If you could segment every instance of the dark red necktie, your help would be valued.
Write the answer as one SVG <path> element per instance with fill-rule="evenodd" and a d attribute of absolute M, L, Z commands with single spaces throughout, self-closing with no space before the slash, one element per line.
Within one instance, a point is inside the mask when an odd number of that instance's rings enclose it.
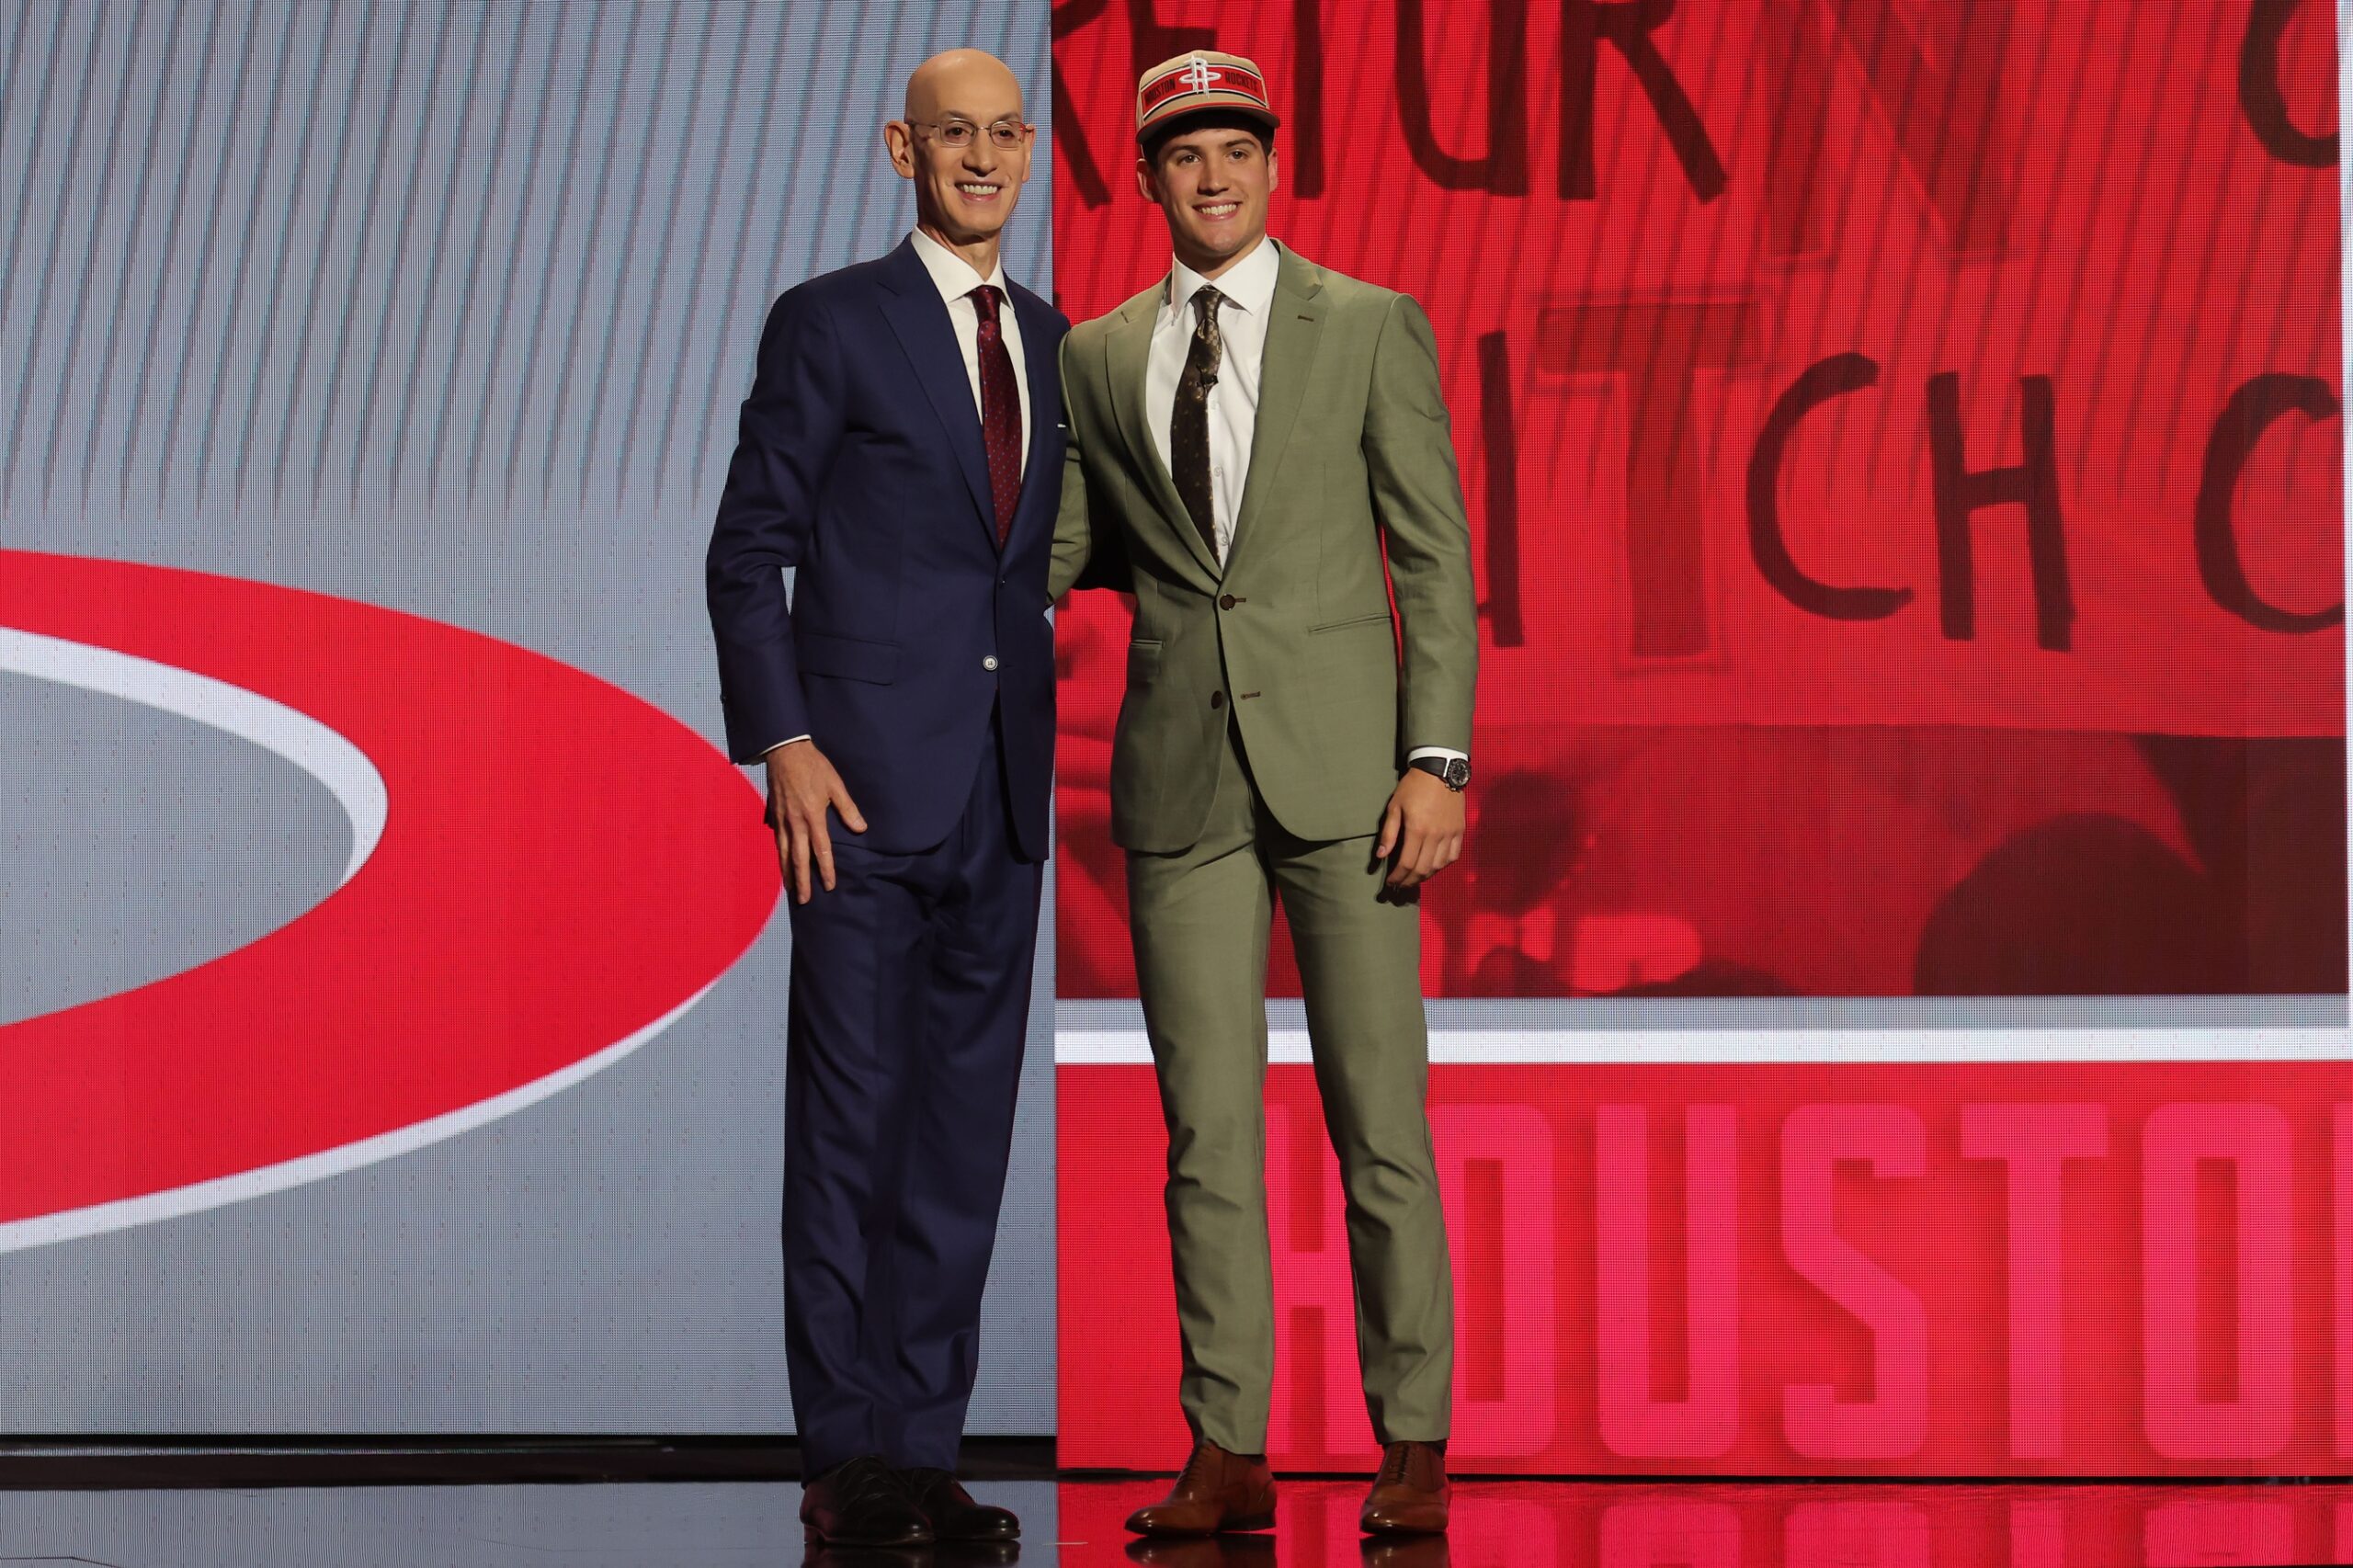
<path fill-rule="evenodd" d="M 978 345 L 982 417 L 999 545 L 1006 543 L 1018 501 L 1022 473 L 1022 417 L 1015 369 L 1003 337 L 997 290 L 991 284 L 970 291 L 978 314 Z"/>

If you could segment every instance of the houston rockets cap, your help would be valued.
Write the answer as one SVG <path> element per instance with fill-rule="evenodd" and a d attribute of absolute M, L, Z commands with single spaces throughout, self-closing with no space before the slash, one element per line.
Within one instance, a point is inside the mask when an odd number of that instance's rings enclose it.
<path fill-rule="evenodd" d="M 1265 77 L 1254 62 L 1238 55 L 1213 51 L 1197 51 L 1166 61 L 1144 73 L 1139 82 L 1137 99 L 1137 135 L 1140 142 L 1147 138 L 1154 128 L 1183 116 L 1212 108 L 1233 109 L 1273 129 L 1280 123 L 1270 107 Z"/>

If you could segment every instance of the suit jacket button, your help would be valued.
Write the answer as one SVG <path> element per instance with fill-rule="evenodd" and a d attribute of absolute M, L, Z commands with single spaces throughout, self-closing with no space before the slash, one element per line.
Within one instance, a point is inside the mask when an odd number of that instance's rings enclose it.
<path fill-rule="evenodd" d="M 1221 690 L 1212 692 L 1210 699 L 1210 706 L 1214 710 L 1222 709 L 1225 702 L 1225 694 Z"/>
<path fill-rule="evenodd" d="M 1232 610 L 1237 603 L 1235 597 L 1231 594 L 1227 594 L 1221 597 L 1217 603 L 1222 609 Z"/>
<path fill-rule="evenodd" d="M 983 669 L 990 672 L 995 672 L 999 667 L 999 659 L 994 653 L 983 657 Z"/>

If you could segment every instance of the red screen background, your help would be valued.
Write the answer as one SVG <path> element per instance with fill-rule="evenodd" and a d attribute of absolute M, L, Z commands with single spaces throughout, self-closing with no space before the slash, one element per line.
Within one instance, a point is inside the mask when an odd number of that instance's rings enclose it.
<path fill-rule="evenodd" d="M 1433 996 L 2344 990 L 2342 509 L 2336 170 L 2309 145 L 2333 126 L 2334 41 L 2326 6 L 2195 0 L 2131 6 L 1816 0 L 1744 5 L 1065 2 L 1055 7 L 1055 279 L 1074 321 L 1099 315 L 1165 273 L 1164 222 L 1133 188 L 1132 85 L 1141 68 L 1189 47 L 1230 48 L 1259 60 L 1284 115 L 1272 233 L 1313 260 L 1415 295 L 1436 325 L 1479 566 L 1483 640 L 1469 857 L 1428 892 L 1427 983 Z M 1127 609 L 1114 596 L 1082 594 L 1064 611 L 1061 994 L 1133 995 L 1105 788 Z"/>

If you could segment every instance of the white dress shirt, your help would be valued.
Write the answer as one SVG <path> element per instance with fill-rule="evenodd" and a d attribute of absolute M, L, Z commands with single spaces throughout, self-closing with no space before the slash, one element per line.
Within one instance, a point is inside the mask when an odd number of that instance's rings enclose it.
<path fill-rule="evenodd" d="M 1217 317 L 1223 352 L 1207 401 L 1215 555 L 1222 566 L 1228 554 L 1250 464 L 1266 336 L 1279 269 L 1279 249 L 1267 238 L 1212 284 L 1180 261 L 1175 261 L 1153 329 L 1147 361 L 1144 407 L 1152 438 L 1164 467 L 1170 463 L 1170 431 L 1177 390 L 1196 332 L 1195 292 L 1213 285 L 1223 297 Z"/>
<path fill-rule="evenodd" d="M 1000 293 L 998 316 L 1002 337 L 1011 362 L 1020 405 L 1021 462 L 1025 475 L 1030 431 L 1029 396 L 1020 328 L 1001 263 L 985 280 L 963 257 L 918 229 L 911 233 L 912 245 L 943 300 L 961 350 L 976 414 L 983 410 L 978 335 L 980 323 L 977 304 L 969 295 L 984 282 L 995 286 Z M 767 750 L 813 737 L 803 733 L 780 742 Z"/>
<path fill-rule="evenodd" d="M 999 317 L 1002 337 L 1013 368 L 1020 407 L 1021 460 L 1025 473 L 1030 430 L 1029 397 L 1021 333 L 1001 263 L 985 280 L 962 256 L 918 229 L 912 233 L 913 245 L 945 303 L 964 362 L 976 412 L 982 409 L 978 307 L 970 293 L 986 281 L 999 291 Z"/>
<path fill-rule="evenodd" d="M 1212 283 L 1176 259 L 1155 317 L 1147 358 L 1144 409 L 1154 446 L 1165 469 L 1170 463 L 1170 437 L 1176 392 L 1198 325 L 1193 296 L 1203 286 L 1214 286 L 1224 299 L 1217 309 L 1222 355 L 1207 403 L 1215 553 L 1222 567 L 1227 560 L 1249 470 L 1261 384 L 1265 346 L 1280 266 L 1280 247 L 1268 237 Z M 1450 760 L 1466 755 L 1450 748 L 1421 746 L 1408 752 L 1408 761 L 1427 756 Z"/>

